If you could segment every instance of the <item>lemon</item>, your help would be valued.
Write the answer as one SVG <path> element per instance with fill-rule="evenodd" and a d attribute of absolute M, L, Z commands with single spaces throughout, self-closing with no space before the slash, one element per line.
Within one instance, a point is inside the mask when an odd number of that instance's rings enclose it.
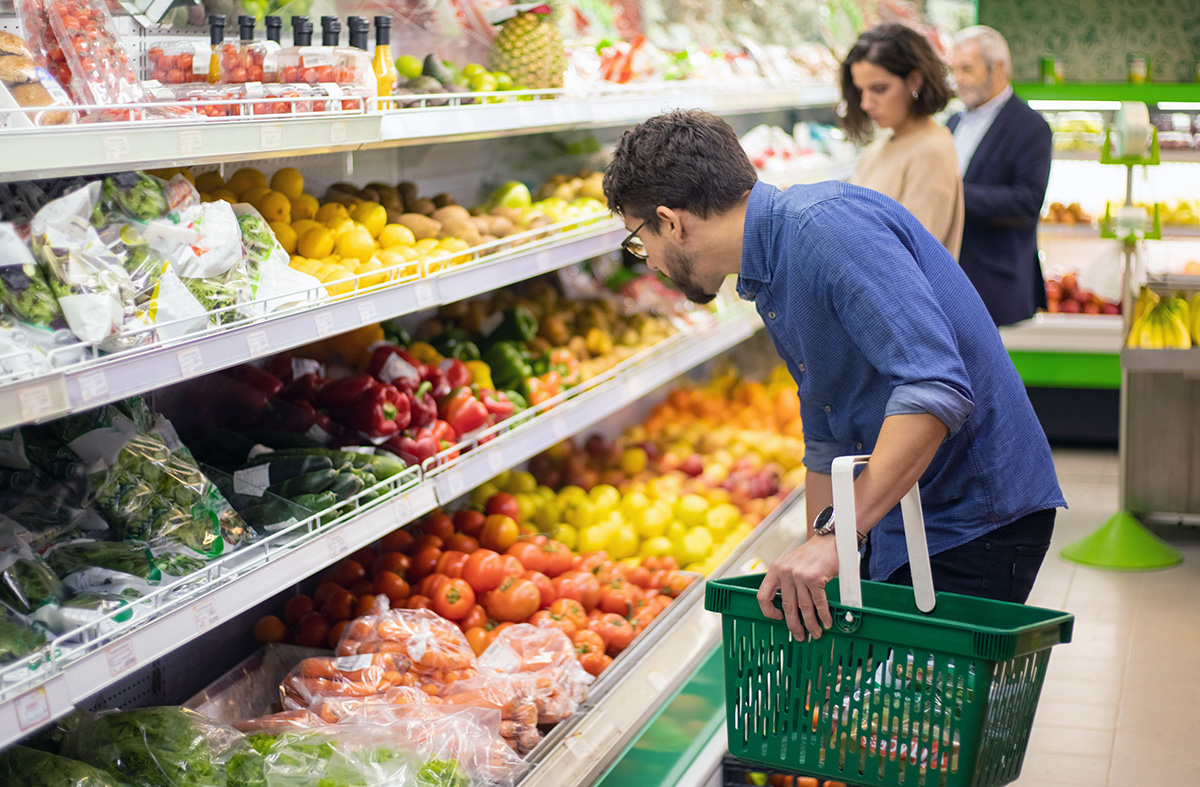
<path fill-rule="evenodd" d="M 311 219 L 315 217 L 320 205 L 316 198 L 309 194 L 302 194 L 297 198 L 291 199 L 291 208 L 293 220 L 302 219 Z"/>
<path fill-rule="evenodd" d="M 313 274 L 317 278 L 323 283 L 332 280 L 344 277 L 345 272 L 340 263 L 334 262 L 325 262 L 320 265 Z"/>
<path fill-rule="evenodd" d="M 330 202 L 320 206 L 314 216 L 316 221 L 326 224 L 336 216 L 345 219 L 349 219 L 349 213 L 345 206 L 339 203 Z"/>
<path fill-rule="evenodd" d="M 396 68 L 400 75 L 406 79 L 413 79 L 422 75 L 423 68 L 423 63 L 421 59 L 411 55 L 401 55 L 396 61 Z"/>
<path fill-rule="evenodd" d="M 644 471 L 648 463 L 648 458 L 645 450 L 639 447 L 632 447 L 624 450 L 621 455 L 620 460 L 620 468 L 623 473 L 629 476 L 633 476 Z"/>
<path fill-rule="evenodd" d="M 709 509 L 706 515 L 705 525 L 716 536 L 720 536 L 732 530 L 741 520 L 741 515 L 737 507 L 729 503 L 721 503 Z"/>
<path fill-rule="evenodd" d="M 439 243 L 440 250 L 452 255 L 458 255 L 468 250 L 471 246 L 466 241 L 456 238 L 446 238 Z"/>
<path fill-rule="evenodd" d="M 427 254 L 435 250 L 438 246 L 438 240 L 431 238 L 427 238 L 418 241 L 414 244 L 414 248 L 419 252 L 423 254 Z"/>
<path fill-rule="evenodd" d="M 668 528 L 673 520 L 672 512 L 669 506 L 660 502 L 656 502 L 645 509 L 639 518 L 632 520 L 640 536 L 644 538 L 652 538 L 662 536 L 668 532 Z"/>
<path fill-rule="evenodd" d="M 399 246 L 391 248 L 396 252 L 404 258 L 406 262 L 412 262 L 416 260 L 420 257 L 420 252 L 411 246 Z"/>
<path fill-rule="evenodd" d="M 567 523 L 581 530 L 590 526 L 599 519 L 594 503 L 587 499 L 578 499 L 568 505 L 564 518 Z"/>
<path fill-rule="evenodd" d="M 338 217 L 334 217 L 327 222 L 325 226 L 334 234 L 335 238 L 339 237 L 346 232 L 354 228 L 355 224 L 352 219 Z"/>
<path fill-rule="evenodd" d="M 213 170 L 202 173 L 196 177 L 195 185 L 198 190 L 204 192 L 211 193 L 224 187 L 224 183 L 218 171 Z"/>
<path fill-rule="evenodd" d="M 599 484 L 591 489 L 588 494 L 598 510 L 607 513 L 615 510 L 621 501 L 621 496 L 619 491 L 613 486 L 606 484 Z"/>
<path fill-rule="evenodd" d="M 538 488 L 537 482 L 532 473 L 521 471 L 517 471 L 512 474 L 510 481 L 510 490 L 515 494 L 528 494 L 536 492 Z"/>
<path fill-rule="evenodd" d="M 297 234 L 290 224 L 282 222 L 270 222 L 270 226 L 276 238 L 284 250 L 290 255 L 295 251 L 298 241 Z"/>
<path fill-rule="evenodd" d="M 417 242 L 411 230 L 401 224 L 392 224 L 386 224 L 378 236 L 378 241 L 383 248 L 389 248 L 400 245 L 408 246 L 412 246 Z"/>
<path fill-rule="evenodd" d="M 572 526 L 565 524 L 558 524 L 552 531 L 552 538 L 557 541 L 565 545 L 568 549 L 575 550 L 578 545 L 579 535 L 578 531 Z"/>
<path fill-rule="evenodd" d="M 338 235 L 335 246 L 337 253 L 343 257 L 356 259 L 362 262 L 366 262 L 374 255 L 375 249 L 374 241 L 369 232 L 363 226 L 355 226 L 342 230 Z"/>
<path fill-rule="evenodd" d="M 501 489 L 494 483 L 489 481 L 476 488 L 470 493 L 469 500 L 471 507 L 482 511 L 486 506 L 488 500 Z"/>
<path fill-rule="evenodd" d="M 304 193 L 304 180 L 302 174 L 296 169 L 292 167 L 285 167 L 274 173 L 270 180 L 270 187 L 286 195 L 290 201 L 297 199 Z"/>
<path fill-rule="evenodd" d="M 386 249 L 377 253 L 377 257 L 385 268 L 397 267 L 403 265 L 406 261 L 405 257 L 397 251 Z"/>
<path fill-rule="evenodd" d="M 373 239 L 378 237 L 387 224 L 387 211 L 378 203 L 366 201 L 356 206 L 351 213 L 351 218 L 365 226 Z"/>
<path fill-rule="evenodd" d="M 255 204 L 259 211 L 269 223 L 280 222 L 291 223 L 291 203 L 287 196 L 278 191 L 268 190 Z"/>
<path fill-rule="evenodd" d="M 562 508 L 557 501 L 547 501 L 543 500 L 537 510 L 533 513 L 532 520 L 535 525 L 543 532 L 551 532 L 555 525 L 562 522 L 563 512 Z"/>
<path fill-rule="evenodd" d="M 264 173 L 252 168 L 240 168 L 227 180 L 226 187 L 240 197 L 253 188 L 270 188 Z"/>
<path fill-rule="evenodd" d="M 260 203 L 265 196 L 270 193 L 271 189 L 267 186 L 255 186 L 239 194 L 239 201 L 245 203 L 256 206 Z"/>
<path fill-rule="evenodd" d="M 601 526 L 590 526 L 578 531 L 576 551 L 582 554 L 595 551 L 604 550 L 607 546 L 610 535 L 608 528 Z"/>
<path fill-rule="evenodd" d="M 661 536 L 646 539 L 640 544 L 639 553 L 642 557 L 660 556 L 670 555 L 674 547 L 670 540 Z"/>
<path fill-rule="evenodd" d="M 309 230 L 316 227 L 324 227 L 321 223 L 311 219 L 296 220 L 293 214 L 293 220 L 290 226 L 296 234 L 299 239 Z"/>
<path fill-rule="evenodd" d="M 577 485 L 568 485 L 561 488 L 557 494 L 560 504 L 567 505 L 575 501 L 583 498 L 587 498 L 587 492 Z"/>
<path fill-rule="evenodd" d="M 305 232 L 299 239 L 297 248 L 302 256 L 312 258 L 323 258 L 329 256 L 334 250 L 334 237 L 332 232 L 324 227 L 314 227 Z"/>
<path fill-rule="evenodd" d="M 628 558 L 637 554 L 640 544 L 640 540 L 633 527 L 628 525 L 624 525 L 615 529 L 608 542 L 608 550 L 611 557 L 616 560 Z"/>
<path fill-rule="evenodd" d="M 537 511 L 541 503 L 541 499 L 537 495 L 525 493 L 515 495 L 519 507 L 520 515 L 520 521 L 525 522 L 529 521 Z"/>
<path fill-rule="evenodd" d="M 680 543 L 689 531 L 686 525 L 677 520 L 672 520 L 669 524 L 665 532 L 665 537 L 669 539 L 672 543 Z"/>
<path fill-rule="evenodd" d="M 641 520 L 644 513 L 650 507 L 651 503 L 649 499 L 643 492 L 631 491 L 622 498 L 620 505 L 620 510 L 630 522 L 637 522 Z"/>
<path fill-rule="evenodd" d="M 377 286 L 387 281 L 387 273 L 375 273 L 382 270 L 382 264 L 377 258 L 373 258 L 368 261 L 360 264 L 355 268 L 354 273 L 360 276 L 359 285 L 362 288 Z"/>
<path fill-rule="evenodd" d="M 449 267 L 449 263 L 451 259 L 451 255 L 442 251 L 435 251 L 427 254 L 425 258 L 428 271 L 431 273 L 443 270 Z"/>
<path fill-rule="evenodd" d="M 696 494 L 689 494 L 682 496 L 676 506 L 676 515 L 687 527 L 694 527 L 704 524 L 709 507 L 708 499 Z"/>

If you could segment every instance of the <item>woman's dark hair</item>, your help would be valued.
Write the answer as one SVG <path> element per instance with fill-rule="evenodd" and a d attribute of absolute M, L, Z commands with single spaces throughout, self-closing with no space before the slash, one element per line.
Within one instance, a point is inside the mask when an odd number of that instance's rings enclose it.
<path fill-rule="evenodd" d="M 862 34 L 841 64 L 840 74 L 842 93 L 845 103 L 845 115 L 842 121 L 843 128 L 850 138 L 860 142 L 869 141 L 873 131 L 871 120 L 861 107 L 861 93 L 852 81 L 851 68 L 856 63 L 866 61 L 904 79 L 915 71 L 923 76 L 923 83 L 911 108 L 912 115 L 920 117 L 933 115 L 945 108 L 953 94 L 948 85 L 946 63 L 936 55 L 927 39 L 920 33 L 907 26 L 897 23 L 888 23 L 876 27 Z"/>
<path fill-rule="evenodd" d="M 602 186 L 612 212 L 646 221 L 647 228 L 658 231 L 657 206 L 684 209 L 702 218 L 728 211 L 755 185 L 757 175 L 734 131 L 726 121 L 705 111 L 672 111 L 649 119 L 624 132 L 605 174 Z"/>

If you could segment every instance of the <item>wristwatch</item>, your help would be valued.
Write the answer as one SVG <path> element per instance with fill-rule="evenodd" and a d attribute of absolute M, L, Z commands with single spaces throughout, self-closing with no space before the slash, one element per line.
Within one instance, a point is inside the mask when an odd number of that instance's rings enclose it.
<path fill-rule="evenodd" d="M 833 535 L 835 532 L 835 523 L 834 510 L 832 506 L 828 506 L 818 514 L 813 523 L 814 533 L 821 536 Z M 857 544 L 860 548 L 866 540 L 867 536 L 856 531 Z"/>

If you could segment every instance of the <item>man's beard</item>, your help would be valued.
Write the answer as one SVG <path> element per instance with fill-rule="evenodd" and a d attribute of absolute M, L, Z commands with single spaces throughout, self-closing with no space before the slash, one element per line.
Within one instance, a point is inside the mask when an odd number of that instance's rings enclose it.
<path fill-rule="evenodd" d="M 675 247 L 668 246 L 665 252 L 666 256 L 666 267 L 672 282 L 687 299 L 696 305 L 706 305 L 715 299 L 716 293 L 707 292 L 694 279 L 694 267 L 692 258 Z"/>

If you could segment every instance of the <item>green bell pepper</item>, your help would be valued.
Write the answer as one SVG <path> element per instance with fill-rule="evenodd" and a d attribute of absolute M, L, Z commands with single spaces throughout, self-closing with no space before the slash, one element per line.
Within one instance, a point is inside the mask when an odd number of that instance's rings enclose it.
<path fill-rule="evenodd" d="M 452 327 L 447 329 L 432 342 L 432 346 L 445 357 L 465 361 L 477 361 L 481 359 L 480 351 L 478 346 L 466 331 L 458 327 Z"/>
<path fill-rule="evenodd" d="M 505 310 L 501 323 L 489 337 L 489 341 L 496 342 L 514 341 L 519 342 L 527 342 L 537 336 L 538 322 L 535 316 L 524 306 L 517 305 Z"/>
<path fill-rule="evenodd" d="M 500 390 L 511 389 L 523 390 L 525 386 L 525 380 L 533 375 L 532 369 L 526 360 L 520 347 L 514 342 L 499 342 L 488 349 L 484 359 L 491 369 L 493 382 Z"/>

